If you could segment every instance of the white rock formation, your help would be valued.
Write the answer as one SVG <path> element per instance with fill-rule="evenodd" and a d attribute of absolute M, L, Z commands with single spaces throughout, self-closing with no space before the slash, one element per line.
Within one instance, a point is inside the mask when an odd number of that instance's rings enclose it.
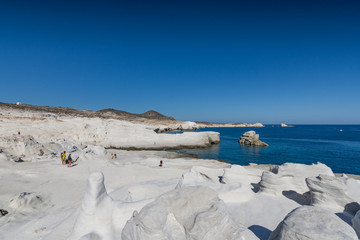
<path fill-rule="evenodd" d="M 270 169 L 270 171 L 264 171 L 261 178 L 260 184 L 260 191 L 277 195 L 282 195 L 283 191 L 287 191 L 291 190 L 296 192 L 302 194 L 310 190 L 309 189 L 306 184 L 305 179 L 308 177 L 315 177 L 321 174 L 332 176 L 334 175 L 331 169 L 324 164 L 320 163 L 309 165 L 290 163 L 286 163 L 279 166 L 275 166 Z"/>
<path fill-rule="evenodd" d="M 250 171 L 241 166 L 237 165 L 233 165 L 229 168 L 219 169 L 214 169 L 203 167 L 193 167 L 190 171 L 183 174 L 177 186 L 177 188 L 188 186 L 205 186 L 211 188 L 219 194 L 219 198 L 226 203 L 238 202 L 244 202 L 250 200 L 254 196 L 254 192 L 252 190 L 252 183 L 256 183 L 260 181 L 259 177 L 261 170 L 255 171 L 254 170 Z"/>
<path fill-rule="evenodd" d="M 105 188 L 104 183 L 104 177 L 101 172 L 97 172 L 90 175 L 87 182 L 87 187 L 85 195 L 82 204 L 81 208 L 80 213 L 77 219 L 71 235 L 69 238 L 75 240 L 80 239 L 116 239 L 116 234 L 120 235 L 120 231 L 117 225 L 112 216 L 116 206 L 112 199 L 108 195 Z"/>
<path fill-rule="evenodd" d="M 223 169 L 214 169 L 203 167 L 195 166 L 193 167 L 192 167 L 190 171 L 184 173 L 181 178 L 176 188 L 179 188 L 187 186 L 196 186 L 200 185 L 205 186 L 211 187 L 209 186 L 220 184 L 219 180 L 219 176 L 223 175 L 224 171 Z"/>
<path fill-rule="evenodd" d="M 288 127 L 288 125 L 284 123 L 281 123 L 281 127 Z"/>
<path fill-rule="evenodd" d="M 17 194 L 11 199 L 8 206 L 4 205 L 3 204 L 1 208 L 8 210 L 9 214 L 5 216 L 9 219 L 6 221 L 10 222 L 23 221 L 34 216 L 40 216 L 44 214 L 47 210 L 53 206 L 53 205 L 48 196 L 40 193 L 30 192 L 24 192 Z M 0 233 L 0 239 L 3 239 L 1 235 Z M 0 223 L 1 225 L 1 220 Z"/>
<path fill-rule="evenodd" d="M 188 130 L 198 130 L 199 128 L 198 124 L 194 122 L 190 121 L 186 121 L 184 122 L 178 122 L 166 125 L 162 125 L 160 126 L 155 130 L 153 131 L 158 132 L 177 131 Z"/>
<path fill-rule="evenodd" d="M 154 126 L 143 124 L 135 124 L 130 122 L 112 119 L 84 118 L 76 117 L 68 118 L 64 117 L 57 119 L 51 117 L 45 118 L 5 116 L 0 115 L 1 121 L 0 130 L 2 134 L 0 137 L 0 149 L 12 148 L 15 153 L 25 152 L 26 157 L 31 156 L 29 159 L 35 159 L 41 148 L 47 154 L 55 150 L 47 143 L 51 142 L 58 145 L 58 155 L 64 148 L 64 142 L 70 142 L 80 148 L 90 145 L 95 145 L 107 148 L 132 149 L 148 149 L 181 148 L 204 147 L 220 142 L 219 133 L 215 132 L 189 132 L 174 134 L 157 134 L 154 130 Z M 26 146 L 31 146 L 38 143 L 40 144 L 30 155 L 26 151 Z M 185 122 L 186 127 L 194 127 L 193 122 Z M 32 143 L 23 138 L 28 137 L 34 140 Z M 15 123 L 13 118 L 17 118 Z M 20 140 L 10 140 L 18 138 Z M 20 131 L 21 135 L 16 134 Z"/>
<path fill-rule="evenodd" d="M 249 131 L 247 132 L 246 132 L 240 137 L 239 142 L 240 144 L 256 146 L 269 146 L 269 145 L 259 140 L 259 134 L 255 134 L 257 133 L 254 131 Z"/>
<path fill-rule="evenodd" d="M 151 239 L 210 239 L 257 239 L 254 234 L 241 225 L 235 222 L 229 214 L 225 205 L 218 197 L 214 191 L 206 187 L 183 187 L 164 194 L 151 203 L 145 206 L 139 213 L 134 212 L 133 217 L 128 221 L 123 230 L 122 235 L 122 240 L 127 240 L 138 239 L 136 240 Z"/>
<path fill-rule="evenodd" d="M 36 211 L 42 209 L 47 208 L 45 207 L 51 206 L 51 204 L 48 199 L 44 198 L 40 195 L 32 192 L 24 192 L 11 199 L 11 200 L 9 204 L 9 207 L 15 211 L 28 212 Z"/>
<path fill-rule="evenodd" d="M 296 209 L 289 213 L 285 218 L 271 234 L 268 240 L 327 240 L 331 239 L 352 240 L 356 240 L 357 238 L 356 234 L 353 228 L 333 213 L 323 208 L 311 206 L 304 206 Z"/>
<path fill-rule="evenodd" d="M 56 157 L 57 154 L 65 148 L 61 144 L 52 141 L 44 143 L 39 143 L 33 136 L 29 135 L 22 135 L 15 134 L 8 136 L 0 137 L 0 149 L 7 155 L 8 159 L 15 161 L 19 161 L 20 159 L 24 161 L 32 161 L 36 159 L 40 159 L 44 157 L 51 158 Z"/>
<path fill-rule="evenodd" d="M 87 147 L 83 149 L 83 154 L 100 155 L 101 157 L 101 155 L 103 156 L 107 154 L 107 150 L 103 147 L 99 146 L 88 145 L 90 146 L 87 146 Z"/>
<path fill-rule="evenodd" d="M 312 205 L 319 205 L 324 207 L 337 209 L 340 211 L 344 210 L 349 213 L 353 215 L 360 209 L 360 193 L 356 190 L 360 188 L 360 184 L 357 180 L 343 176 L 344 177 L 338 177 L 326 175 L 320 175 L 317 177 L 310 177 L 306 179 L 306 182 L 311 194 L 311 201 Z"/>
<path fill-rule="evenodd" d="M 351 221 L 352 221 L 352 225 L 357 234 L 357 235 L 360 240 L 360 211 L 358 211 Z"/>

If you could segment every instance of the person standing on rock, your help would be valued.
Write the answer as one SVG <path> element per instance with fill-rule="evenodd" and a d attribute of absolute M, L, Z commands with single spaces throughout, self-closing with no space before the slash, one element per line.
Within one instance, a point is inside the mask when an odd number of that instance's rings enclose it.
<path fill-rule="evenodd" d="M 66 161 L 66 163 L 68 167 L 71 167 L 71 165 L 73 162 L 71 155 L 70 153 Z"/>
<path fill-rule="evenodd" d="M 61 152 L 62 165 L 65 165 L 66 156 L 66 152 L 65 150 L 62 154 Z"/>

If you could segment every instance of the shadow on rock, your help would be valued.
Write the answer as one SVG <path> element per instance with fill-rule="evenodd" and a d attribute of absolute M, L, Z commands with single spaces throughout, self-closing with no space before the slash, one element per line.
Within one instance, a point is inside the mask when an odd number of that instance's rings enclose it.
<path fill-rule="evenodd" d="M 336 217 L 337 216 L 345 222 L 351 226 L 353 226 L 352 221 L 351 221 L 354 216 L 360 209 L 360 205 L 356 202 L 352 202 L 350 203 L 345 205 L 343 212 L 336 213 Z"/>
<path fill-rule="evenodd" d="M 291 190 L 287 191 L 282 191 L 283 196 L 287 197 L 287 198 L 292 200 L 296 202 L 301 205 L 310 205 L 311 201 L 310 196 L 310 192 L 307 192 L 303 194 L 300 194 L 295 191 Z"/>
<path fill-rule="evenodd" d="M 335 213 L 335 215 L 345 222 L 352 227 L 352 225 L 351 220 L 353 216 L 351 216 L 347 213 L 342 212 L 344 213 Z"/>
<path fill-rule="evenodd" d="M 248 228 L 248 229 L 252 231 L 260 240 L 267 240 L 269 237 L 271 233 L 272 232 L 268 229 L 262 226 L 257 225 L 253 225 Z"/>
<path fill-rule="evenodd" d="M 360 204 L 356 202 L 353 202 L 346 204 L 344 208 L 344 212 L 350 213 L 351 215 L 355 215 L 360 209 Z"/>
<path fill-rule="evenodd" d="M 251 183 L 252 187 L 252 191 L 255 193 L 256 193 L 260 190 L 260 186 L 259 183 Z"/>

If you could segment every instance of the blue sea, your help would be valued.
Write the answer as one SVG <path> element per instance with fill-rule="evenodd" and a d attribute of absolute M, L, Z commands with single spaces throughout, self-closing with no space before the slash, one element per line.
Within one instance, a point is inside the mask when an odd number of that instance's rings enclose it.
<path fill-rule="evenodd" d="M 213 128 L 201 129 L 198 131 L 215 131 L 220 133 L 220 143 L 205 149 L 186 149 L 181 151 L 184 152 L 198 154 L 200 158 L 215 159 L 220 159 L 232 164 L 246 165 L 250 163 L 263 164 L 282 164 L 286 162 L 309 164 L 320 162 L 325 164 L 331 168 L 334 172 L 339 173 L 360 174 L 360 125 L 294 125 L 294 127 L 281 127 L 277 125 L 267 125 L 262 128 Z M 243 132 L 253 130 L 260 134 L 260 140 L 269 144 L 269 147 L 253 147 L 240 145 L 238 141 Z"/>

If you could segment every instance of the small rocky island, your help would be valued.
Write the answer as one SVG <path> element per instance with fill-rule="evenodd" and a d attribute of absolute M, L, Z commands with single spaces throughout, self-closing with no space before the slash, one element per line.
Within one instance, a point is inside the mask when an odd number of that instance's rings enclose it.
<path fill-rule="evenodd" d="M 269 146 L 268 144 L 259 140 L 259 134 L 255 134 L 257 133 L 254 131 L 249 131 L 247 132 L 246 132 L 240 137 L 239 142 L 240 144 L 254 146 Z"/>

